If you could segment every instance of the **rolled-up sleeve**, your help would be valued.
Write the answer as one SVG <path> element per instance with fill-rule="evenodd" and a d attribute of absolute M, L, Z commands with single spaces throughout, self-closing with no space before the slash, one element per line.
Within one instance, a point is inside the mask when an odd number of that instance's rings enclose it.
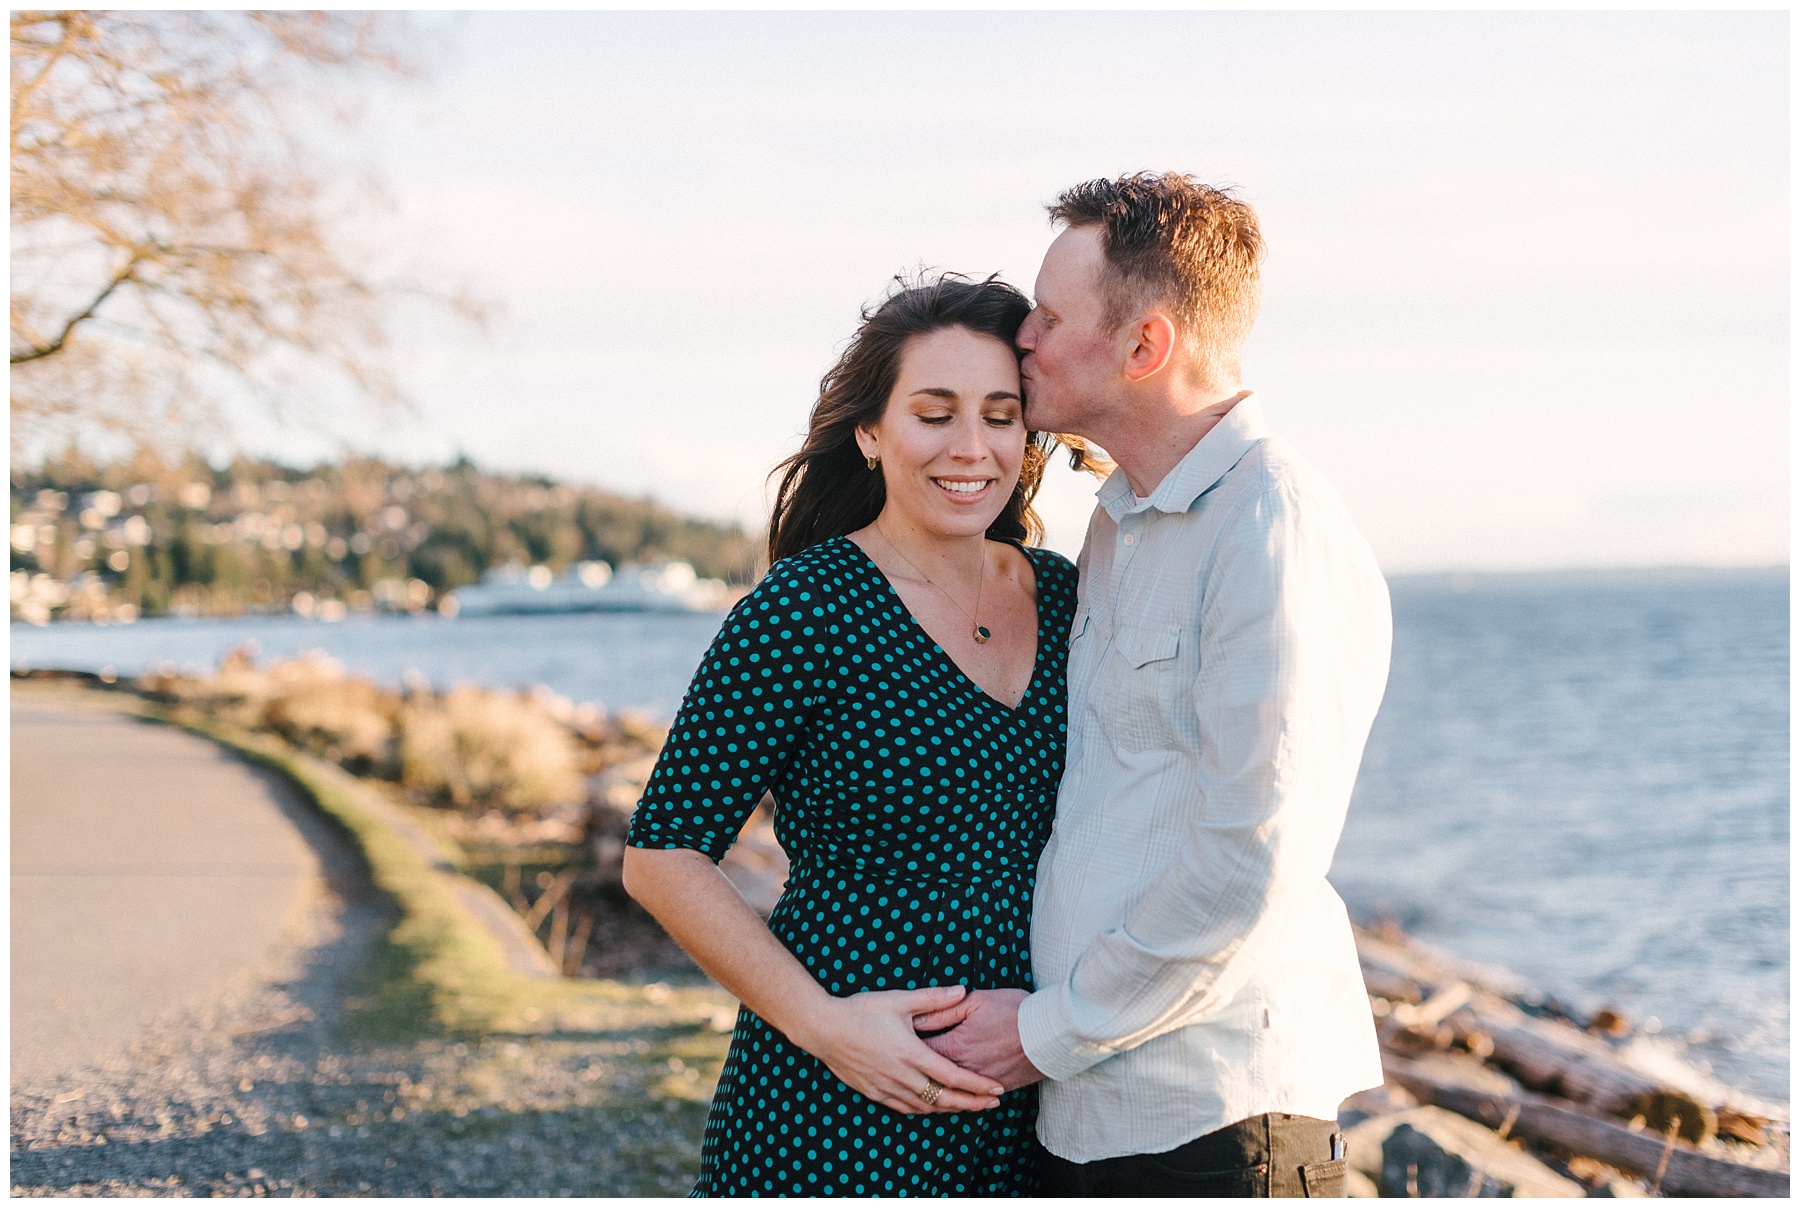
<path fill-rule="evenodd" d="M 839 627 L 826 590 L 794 558 L 775 565 L 757 587 L 731 610 L 696 672 L 633 817 L 626 842 L 640 848 L 698 850 L 716 862 L 723 857 L 765 792 L 777 789 L 820 704 L 829 656 Z"/>
<path fill-rule="evenodd" d="M 1222 524 L 1214 556 L 1199 572 L 1197 622 L 1182 638 L 1199 642 L 1198 676 L 1170 686 L 1172 708 L 1192 709 L 1198 735 L 1191 800 L 1184 800 L 1165 838 L 1175 848 L 1122 921 L 1092 938 L 1056 984 L 1043 984 L 1020 1008 L 1019 1027 L 1025 1053 L 1048 1077 L 1062 1079 L 1173 1030 L 1204 1020 L 1232 1000 L 1287 925 L 1285 917 L 1328 872 L 1374 706 L 1385 684 L 1389 626 L 1385 585 L 1332 540 L 1333 533 L 1315 531 L 1289 489 L 1277 481 L 1242 499 Z"/>

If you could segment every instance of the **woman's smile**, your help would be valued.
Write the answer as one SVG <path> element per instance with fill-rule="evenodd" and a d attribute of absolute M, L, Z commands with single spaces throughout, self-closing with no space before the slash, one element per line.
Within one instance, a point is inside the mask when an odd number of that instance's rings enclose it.
<path fill-rule="evenodd" d="M 959 503 L 973 503 L 983 501 L 987 494 L 987 488 L 996 480 L 992 477 L 975 479 L 942 477 L 932 477 L 933 483 L 946 492 Z"/>

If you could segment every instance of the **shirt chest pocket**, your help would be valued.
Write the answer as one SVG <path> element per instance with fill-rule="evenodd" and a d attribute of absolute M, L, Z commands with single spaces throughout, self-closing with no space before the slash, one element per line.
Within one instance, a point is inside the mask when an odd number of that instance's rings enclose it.
<path fill-rule="evenodd" d="M 1120 626 L 1116 640 L 1118 651 L 1131 668 L 1139 670 L 1150 668 L 1159 673 L 1169 671 L 1179 651 L 1180 639 L 1179 631 L 1172 627 Z"/>
<path fill-rule="evenodd" d="M 1176 740 L 1175 712 L 1185 707 L 1186 697 L 1180 673 L 1182 633 L 1174 626 L 1120 625 L 1114 638 L 1112 659 L 1106 670 L 1108 683 L 1104 710 L 1113 741 L 1124 750 L 1137 751 L 1166 748 Z"/>

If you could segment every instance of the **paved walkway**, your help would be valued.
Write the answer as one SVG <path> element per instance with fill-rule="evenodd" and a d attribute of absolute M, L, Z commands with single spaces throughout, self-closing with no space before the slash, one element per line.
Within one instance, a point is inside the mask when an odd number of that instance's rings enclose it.
<path fill-rule="evenodd" d="M 11 695 L 11 1044 L 13 1084 L 108 1063 L 152 1020 L 170 1009 L 201 1003 L 277 951 L 297 910 L 318 883 L 319 861 L 289 817 L 301 807 L 285 784 L 197 737 L 140 721 L 72 692 L 14 686 Z"/>

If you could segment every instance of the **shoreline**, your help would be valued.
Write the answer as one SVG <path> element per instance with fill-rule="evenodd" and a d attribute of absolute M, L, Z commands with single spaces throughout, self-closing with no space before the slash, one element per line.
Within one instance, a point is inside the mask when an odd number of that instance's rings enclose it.
<path fill-rule="evenodd" d="M 1690 1061 L 1710 1060 L 1721 1080 L 1766 1099 L 1786 1096 L 1784 1029 L 1773 1025 L 1762 1033 L 1741 1028 L 1736 1014 L 1719 1015 L 1709 1007 L 1713 997 L 1669 999 L 1666 993 L 1679 979 L 1665 974 L 1623 979 L 1618 972 L 1618 953 L 1603 952 L 1604 965 L 1588 966 L 1552 951 L 1541 954 L 1535 966 L 1528 961 L 1518 977 L 1530 978 L 1544 1005 L 1567 1016 L 1587 1015 L 1604 1006 L 1622 1006 L 1646 1021 L 1652 1033 L 1661 1028 L 1664 1041 L 1678 1049 L 1686 1046 L 1693 1051 Z M 1364 834 L 1372 822 L 1381 826 L 1382 847 L 1358 851 L 1352 834 L 1345 837 L 1354 858 L 1346 861 L 1340 848 L 1339 868 L 1332 874 L 1358 923 L 1368 928 L 1395 914 L 1409 935 L 1463 961 L 1481 958 L 1495 968 L 1520 965 L 1506 958 L 1521 956 L 1521 943 L 1507 932 L 1493 936 L 1484 931 L 1463 937 L 1484 942 L 1486 950 L 1478 953 L 1456 943 L 1456 937 L 1479 923 L 1457 899 L 1419 895 L 1445 892 L 1432 886 L 1433 877 L 1401 876 L 1388 891 L 1378 880 L 1383 850 L 1404 839 L 1391 822 L 1379 822 L 1380 814 L 1369 815 L 1364 807 Z M 407 677 L 399 674 L 379 677 L 382 692 L 406 692 Z M 615 939 L 634 940 L 634 935 L 609 936 L 603 926 L 591 935 L 591 947 L 599 949 Z M 634 718 L 653 725 L 653 712 L 623 709 L 610 712 L 611 718 Z M 503 889 L 504 865 L 499 862 L 483 874 L 496 890 Z M 15 672 L 14 677 L 53 677 L 61 673 L 46 670 Z M 67 674 L 92 683 L 105 682 L 88 669 Z M 533 620 L 526 628 L 535 634 L 539 625 L 558 627 L 555 620 Z M 550 866 L 529 862 L 523 873 L 528 878 Z M 1583 980 L 1585 967 L 1607 972 L 1590 983 Z M 1733 969 L 1734 985 L 1748 985 L 1748 972 Z M 1777 1003 L 1785 996 L 1770 988 L 1766 1002 Z M 1660 985 L 1664 995 L 1646 995 L 1642 990 Z M 1449 926 L 1439 926 L 1435 935 L 1429 923 L 1441 917 Z M 371 636 L 388 630 L 356 625 Z M 610 791 L 597 784 L 590 788 L 590 796 Z M 448 820 L 441 810 L 433 810 L 427 817 Z M 628 677 L 615 671 L 610 679 L 622 683 Z M 650 633 L 671 633 L 660 623 Z M 406 632 L 414 627 L 406 624 L 390 632 Z M 485 841 L 473 835 L 470 841 L 481 847 Z M 1739 999 L 1745 1003 L 1762 1002 L 1764 998 Z M 422 622 L 434 629 L 443 621 Z M 620 638 L 629 642 L 635 631 Z M 354 678 L 364 673 L 345 672 Z"/>
<path fill-rule="evenodd" d="M 1364 1148 L 1384 1153 L 1392 1138 L 1369 1139 L 1384 1127 L 1406 1140 L 1434 1125 L 1442 1134 L 1447 1114 L 1502 1138 L 1515 1129 L 1555 1178 L 1577 1177 L 1593 1194 L 1634 1194 L 1627 1186 L 1707 1194 L 1767 1194 L 1770 1163 L 1786 1164 L 1789 1106 L 1730 1089 L 1685 1061 L 1680 1051 L 1609 1011 L 1580 1012 L 1537 990 L 1517 973 L 1456 958 L 1392 930 L 1364 927 L 1357 937 L 1390 1081 L 1377 1099 L 1366 1093 L 1346 1106 L 1346 1121 L 1363 1130 Z M 571 930 L 585 949 L 590 938 L 644 945 L 598 914 L 624 918 L 635 910 L 616 889 L 619 835 L 654 758 L 653 749 L 622 749 L 591 781 L 587 822 L 546 848 L 542 825 L 489 814 L 461 821 L 455 812 L 408 803 L 389 786 L 322 763 L 332 776 L 388 799 L 435 843 L 453 853 L 444 865 L 478 930 L 529 946 L 549 986 L 600 985 L 592 976 L 558 977 L 584 964 Z M 245 750 L 166 683 L 159 690 L 125 680 L 108 685 L 90 673 L 15 673 L 15 683 L 58 682 L 150 704 L 161 697 L 159 711 Z M 753 902 L 778 895 L 786 864 L 765 819 L 753 819 L 729 861 L 728 873 Z M 252 744 L 293 752 L 280 759 L 312 759 L 271 733 L 260 733 Z M 1549 1044 L 1554 1059 L 1538 1065 L 1519 1045 Z M 603 979 L 662 960 L 627 958 Z M 1570 1119 L 1596 1134 L 1569 1144 Z M 1373 1167 L 1362 1174 L 1380 1189 L 1395 1185 Z M 469 894 L 492 900 L 493 910 L 470 912 Z M 579 897 L 589 914 L 575 929 L 571 904 Z M 1647 1171 L 1646 1149 L 1662 1143 L 1667 1149 Z M 1604 1095 L 1582 1081 L 1603 1070 Z M 1453 1135 L 1433 1141 L 1447 1153 L 1457 1150 Z M 534 869 L 538 891 L 532 894 L 525 875 Z"/>
<path fill-rule="evenodd" d="M 1694 1067 L 1696 1076 L 1713 1082 L 1720 1093 L 1786 1109 L 1786 1103 L 1746 1086 L 1728 1084 L 1685 1054 L 1691 1038 L 1662 1030 L 1657 1003 L 1620 1004 L 1598 991 L 1579 987 L 1576 993 L 1546 987 L 1504 964 L 1475 960 L 1424 938 L 1380 911 L 1351 909 L 1351 917 L 1359 936 L 1392 936 L 1425 961 L 1487 991 L 1504 997 L 1529 1014 L 1582 1027 L 1597 1012 L 1641 1017 L 1632 1023 L 1637 1039 L 1662 1050 L 1664 1059 Z M 570 852 L 591 847 L 598 831 L 623 833 L 636 800 L 654 762 L 653 748 L 622 751 L 590 777 L 587 834 L 578 838 L 571 832 L 563 845 Z M 785 860 L 764 810 L 747 826 L 725 867 L 748 898 L 774 901 L 785 873 Z M 146 700 L 144 685 L 130 678 L 82 669 L 13 669 L 13 682 L 62 682 Z M 437 808 L 416 810 L 416 821 L 448 842 L 475 851 L 492 845 L 496 854 L 506 846 L 505 828 L 493 829 L 499 820 L 491 813 L 481 823 L 493 832 L 484 836 Z M 645 727 L 648 740 L 660 729 L 648 715 L 625 709 L 611 715 L 635 730 Z M 505 891 L 503 856 L 477 875 L 492 890 Z M 528 858 L 518 864 L 525 874 L 567 858 L 546 850 L 542 854 L 550 863 Z M 645 946 L 643 920 L 619 937 L 629 945 Z M 626 903 L 615 876 L 602 874 L 601 880 L 616 903 Z M 512 897 L 520 915 L 529 913 L 518 888 L 497 895 Z M 525 847 L 542 846 L 542 838 L 522 840 Z M 592 938 L 601 941 L 606 931 L 604 924 Z"/>

